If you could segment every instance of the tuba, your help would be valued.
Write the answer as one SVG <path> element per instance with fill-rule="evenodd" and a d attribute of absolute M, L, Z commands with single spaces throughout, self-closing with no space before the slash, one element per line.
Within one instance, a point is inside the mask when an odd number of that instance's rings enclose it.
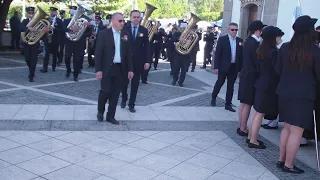
<path fill-rule="evenodd" d="M 143 19 L 142 18 L 141 25 L 148 29 L 148 35 L 149 41 L 151 41 L 155 33 L 155 32 L 158 28 L 159 24 L 156 20 L 152 19 L 153 20 L 148 20 L 154 10 L 157 9 L 156 7 L 148 3 L 146 3 L 146 8 Z"/>
<path fill-rule="evenodd" d="M 82 2 L 77 2 L 78 6 L 76 14 L 74 14 L 70 22 L 67 27 L 69 29 L 73 26 L 75 25 L 77 30 L 72 32 L 66 32 L 66 36 L 69 40 L 74 41 L 79 41 L 83 34 L 86 31 L 87 25 L 84 23 L 91 22 L 91 18 L 83 14 L 86 12 L 92 12 L 92 9 L 86 4 Z"/>
<path fill-rule="evenodd" d="M 49 16 L 45 11 L 38 6 L 37 5 L 38 10 L 37 12 L 31 20 L 26 26 L 27 27 L 32 27 L 36 29 L 36 31 L 32 32 L 33 31 L 25 32 L 21 32 L 21 38 L 23 42 L 29 45 L 33 45 L 37 43 L 42 37 L 45 33 L 43 30 L 44 29 L 50 27 L 50 24 L 51 25 L 49 21 L 45 19 L 48 15 Z"/>
<path fill-rule="evenodd" d="M 193 30 L 192 30 L 196 24 L 198 22 L 202 20 L 194 14 L 192 13 L 191 12 L 191 17 L 189 23 L 187 27 L 182 33 L 180 37 L 180 39 L 184 39 L 183 40 L 176 43 L 175 48 L 178 53 L 182 55 L 186 55 L 190 53 L 192 49 L 195 45 L 197 42 L 199 38 L 198 34 Z"/>

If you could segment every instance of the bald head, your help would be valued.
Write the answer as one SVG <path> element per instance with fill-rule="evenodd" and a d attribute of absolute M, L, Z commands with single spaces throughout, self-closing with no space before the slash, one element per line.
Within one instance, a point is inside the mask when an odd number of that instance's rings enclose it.
<path fill-rule="evenodd" d="M 119 31 L 123 28 L 124 24 L 124 18 L 122 13 L 118 12 L 117 12 L 113 14 L 111 19 L 112 23 L 112 27 L 116 30 Z"/>

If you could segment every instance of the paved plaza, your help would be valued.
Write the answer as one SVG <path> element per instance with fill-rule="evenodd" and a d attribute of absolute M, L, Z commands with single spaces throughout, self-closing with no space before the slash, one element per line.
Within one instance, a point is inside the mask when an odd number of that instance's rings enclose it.
<path fill-rule="evenodd" d="M 260 139 L 265 142 L 267 149 L 263 150 L 249 149 L 245 143 L 245 137 L 239 137 L 236 133 L 238 113 L 229 112 L 224 110 L 225 86 L 221 91 L 217 100 L 217 107 L 210 107 L 212 89 L 217 77 L 208 71 L 197 68 L 195 72 L 188 72 L 184 87 L 172 86 L 168 62 L 161 62 L 157 71 L 151 70 L 148 80 L 149 84 L 140 84 L 137 100 L 136 113 L 131 113 L 126 109 L 117 108 L 116 119 L 120 121 L 120 125 L 116 126 L 106 122 L 98 122 L 96 119 L 99 82 L 95 77 L 94 69 L 87 67 L 87 62 L 84 63 L 84 68 L 78 82 L 65 78 L 66 69 L 62 65 L 53 73 L 49 67 L 49 72 L 44 74 L 39 72 L 42 61 L 40 57 L 36 72 L 35 83 L 28 82 L 28 69 L 21 55 L 2 53 L 0 57 L 0 180 L 276 180 L 319 179 L 320 175 L 316 170 L 316 160 L 315 145 L 311 141 L 309 147 L 300 148 L 295 165 L 307 171 L 301 175 L 283 174 L 275 165 L 279 155 L 279 137 L 281 129 L 275 130 L 260 130 Z M 235 87 L 233 104 L 236 110 L 239 103 L 237 99 L 238 83 Z"/>

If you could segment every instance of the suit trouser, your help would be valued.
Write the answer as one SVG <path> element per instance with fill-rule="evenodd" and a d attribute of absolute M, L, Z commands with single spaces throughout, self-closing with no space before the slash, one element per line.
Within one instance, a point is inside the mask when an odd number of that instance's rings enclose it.
<path fill-rule="evenodd" d="M 92 47 L 90 43 L 88 49 L 88 62 L 89 66 L 95 66 L 95 63 L 92 57 L 94 55 L 95 51 L 95 48 L 92 44 Z"/>
<path fill-rule="evenodd" d="M 154 68 L 157 68 L 159 59 L 160 58 L 161 46 L 159 43 L 157 44 L 155 44 L 154 49 L 154 56 L 155 60 L 154 64 Z"/>
<path fill-rule="evenodd" d="M 176 54 L 173 63 L 173 80 L 174 82 L 178 81 L 178 77 L 179 79 L 179 84 L 183 84 L 183 82 L 184 82 L 187 70 L 190 64 L 190 61 L 189 56 L 181 55 L 177 53 L 174 54 Z M 180 78 L 179 75 L 179 71 L 180 73 Z M 180 71 L 181 69 L 181 73 Z"/>
<path fill-rule="evenodd" d="M 136 98 L 138 90 L 140 79 L 141 75 L 143 71 L 143 69 L 139 68 L 140 69 L 134 68 L 134 75 L 132 80 L 131 81 L 131 86 L 130 97 L 128 105 L 130 107 L 134 107 L 135 105 Z M 122 90 L 122 102 L 126 102 L 128 100 L 128 96 L 127 91 L 129 82 L 128 80 L 125 84 L 123 89 Z"/>
<path fill-rule="evenodd" d="M 152 64 L 152 60 L 151 61 L 151 63 L 149 68 L 147 69 L 149 70 L 143 70 L 142 74 L 141 75 L 141 81 L 143 82 L 147 82 L 147 78 Z M 152 59 L 153 59 L 153 56 L 155 52 L 155 45 L 156 44 L 152 43 L 150 45 L 150 54 L 148 55 L 152 56 L 149 58 Z"/>
<path fill-rule="evenodd" d="M 45 45 L 46 51 L 44 60 L 43 65 L 43 70 L 48 70 L 49 58 L 50 54 L 54 55 L 53 56 L 52 67 L 54 70 L 56 67 L 57 62 L 58 48 L 59 45 L 54 43 L 45 43 Z"/>
<path fill-rule="evenodd" d="M 38 55 L 38 45 L 28 45 L 24 44 L 24 52 L 25 60 L 29 69 L 29 77 L 32 78 L 34 77 L 37 63 Z"/>
<path fill-rule="evenodd" d="M 123 79 L 121 67 L 121 64 L 114 64 L 110 69 L 109 74 L 103 76 L 103 77 L 101 81 L 101 89 L 99 93 L 98 102 L 98 112 L 102 114 L 105 112 L 105 105 L 108 100 L 109 100 L 109 104 L 108 108 L 107 117 L 109 117 L 114 118 L 119 97 L 121 89 L 123 86 Z"/>
<path fill-rule="evenodd" d="M 74 78 L 77 78 L 80 70 L 81 63 L 81 59 L 82 51 L 81 53 L 82 47 L 79 46 L 79 44 L 75 44 L 78 42 L 71 42 L 66 44 L 65 62 L 67 70 L 68 73 L 72 72 L 71 71 L 71 58 L 73 55 L 73 64 L 74 74 L 73 72 Z"/>
<path fill-rule="evenodd" d="M 226 79 L 227 79 L 227 86 L 226 97 L 226 101 L 225 105 L 231 105 L 232 103 L 233 94 L 234 90 L 234 84 L 237 78 L 237 74 L 236 65 L 235 63 L 232 63 L 229 68 L 229 70 L 228 72 L 224 72 L 219 70 L 218 77 L 218 78 L 215 84 L 212 94 L 212 100 L 216 100 L 216 98 L 221 88 L 224 84 Z"/>
<path fill-rule="evenodd" d="M 205 46 L 204 50 L 204 54 L 203 67 L 206 67 L 207 62 L 211 62 L 212 61 L 211 58 L 211 54 L 210 54 L 213 49 L 213 47 L 209 47 Z"/>
<path fill-rule="evenodd" d="M 20 48 L 20 35 L 21 33 L 19 31 L 17 32 L 12 31 L 12 35 L 11 44 L 12 48 Z"/>
<path fill-rule="evenodd" d="M 195 50 L 191 52 L 190 57 L 193 71 L 195 68 L 196 64 L 196 60 L 198 51 L 195 51 Z"/>
<path fill-rule="evenodd" d="M 59 51 L 58 55 L 59 59 L 59 63 L 60 65 L 63 61 L 64 54 L 65 42 L 63 42 L 59 44 Z"/>

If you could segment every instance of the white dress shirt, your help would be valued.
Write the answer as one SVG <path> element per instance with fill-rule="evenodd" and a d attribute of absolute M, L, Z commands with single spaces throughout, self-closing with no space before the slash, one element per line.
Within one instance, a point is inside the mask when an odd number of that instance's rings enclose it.
<path fill-rule="evenodd" d="M 115 63 L 121 63 L 120 47 L 121 41 L 121 31 L 117 31 L 112 27 L 113 34 L 115 47 L 115 53 L 113 61 Z"/>
<path fill-rule="evenodd" d="M 232 37 L 229 33 L 228 35 L 231 49 L 231 63 L 235 63 L 236 59 L 236 44 L 237 46 L 236 41 L 236 37 Z"/>

